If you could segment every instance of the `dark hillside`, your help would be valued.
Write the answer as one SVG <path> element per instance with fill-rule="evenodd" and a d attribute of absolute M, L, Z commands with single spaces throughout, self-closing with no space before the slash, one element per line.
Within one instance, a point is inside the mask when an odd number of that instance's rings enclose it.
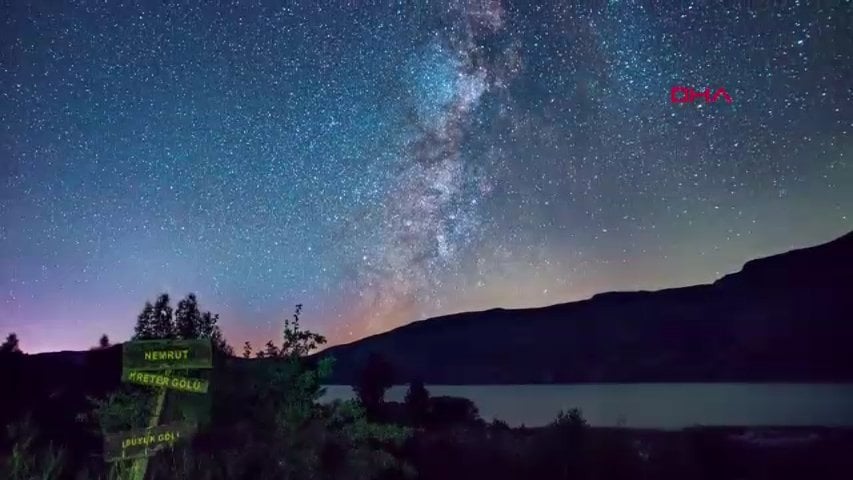
<path fill-rule="evenodd" d="M 333 347 L 319 354 L 336 356 L 335 382 L 351 384 L 370 352 L 381 353 L 395 365 L 403 382 L 417 376 L 432 384 L 480 384 L 687 381 L 852 381 L 853 373 L 853 323 L 850 318 L 853 302 L 853 232 L 828 243 L 747 262 L 742 270 L 710 284 L 648 292 L 613 292 L 596 295 L 588 300 L 533 309 L 513 310 L 498 309 L 446 316 L 418 322 L 349 344 Z"/>

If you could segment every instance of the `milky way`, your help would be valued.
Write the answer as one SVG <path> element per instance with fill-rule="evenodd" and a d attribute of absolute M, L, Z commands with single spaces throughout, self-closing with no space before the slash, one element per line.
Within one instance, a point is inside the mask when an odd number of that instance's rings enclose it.
<path fill-rule="evenodd" d="M 412 132 L 399 153 L 393 184 L 383 201 L 379 226 L 382 240 L 365 259 L 359 281 L 361 302 L 345 326 L 350 332 L 353 321 L 365 320 L 366 333 L 383 330 L 423 315 L 440 304 L 441 296 L 437 291 L 446 275 L 457 270 L 461 255 L 480 240 L 480 205 L 489 189 L 489 178 L 471 169 L 460 147 L 482 96 L 504 83 L 504 71 L 500 63 L 506 60 L 502 54 L 496 59 L 482 60 L 481 32 L 494 33 L 501 29 L 503 10 L 498 2 L 479 2 L 472 4 L 457 3 L 448 8 L 446 26 L 419 50 L 410 70 L 412 84 L 407 91 L 413 104 Z"/>
<path fill-rule="evenodd" d="M 221 2 L 207 8 L 185 2 L 130 6 L 114 2 L 6 3 L 0 33 L 0 294 L 0 334 L 17 331 L 25 351 L 90 347 L 103 332 L 118 341 L 128 338 L 142 304 L 164 290 L 176 297 L 195 291 L 204 308 L 220 313 L 231 344 L 277 338 L 280 321 L 302 302 L 304 324 L 342 343 L 431 316 L 475 309 L 535 306 L 580 299 L 605 290 L 662 288 L 711 281 L 755 257 L 827 241 L 853 228 L 851 61 L 853 34 L 850 1 L 746 1 L 733 3 L 634 1 L 522 2 L 489 0 L 438 2 Z M 669 95 L 673 86 L 726 88 L 734 102 L 671 104 Z"/>

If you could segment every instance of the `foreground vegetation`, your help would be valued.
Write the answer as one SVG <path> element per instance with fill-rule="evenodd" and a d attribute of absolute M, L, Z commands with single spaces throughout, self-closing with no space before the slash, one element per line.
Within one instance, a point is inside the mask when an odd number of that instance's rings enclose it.
<path fill-rule="evenodd" d="M 781 439 L 762 440 L 749 430 L 697 428 L 676 432 L 589 428 L 579 411 L 561 412 L 551 424 L 542 428 L 512 428 L 499 421 L 483 422 L 472 402 L 462 398 L 432 397 L 421 382 L 412 381 L 404 403 L 384 402 L 384 393 L 397 379 L 392 365 L 375 354 L 366 360 L 356 388 L 358 400 L 320 404 L 323 381 L 335 367 L 332 360 L 315 361 L 307 355 L 326 342 L 323 337 L 300 327 L 301 306 L 283 323 L 282 338 L 256 353 L 248 343 L 238 358 L 219 332 L 216 315 L 201 311 L 194 296 L 185 297 L 173 312 L 166 295 L 145 306 L 137 321 L 134 338 L 211 338 L 215 346 L 214 369 L 208 373 L 211 387 L 207 395 L 169 391 L 159 423 L 188 421 L 199 425 L 195 437 L 149 459 L 146 478 L 255 479 L 521 479 L 845 478 L 853 468 L 849 452 L 853 446 L 853 433 L 845 430 L 815 429 L 786 429 Z M 100 452 L 104 434 L 147 426 L 154 404 L 152 389 L 117 382 L 121 348 L 112 347 L 104 336 L 90 354 L 84 375 L 98 381 L 71 380 L 49 369 L 47 375 L 35 372 L 11 335 L 0 349 L 0 385 L 17 387 L 2 396 L 3 437 L 0 441 L 0 479 L 129 479 L 128 462 L 105 463 Z"/>

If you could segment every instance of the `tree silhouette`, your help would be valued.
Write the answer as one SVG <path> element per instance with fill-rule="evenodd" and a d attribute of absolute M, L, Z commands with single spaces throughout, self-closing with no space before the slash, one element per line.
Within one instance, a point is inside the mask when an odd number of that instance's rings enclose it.
<path fill-rule="evenodd" d="M 280 356 L 280 351 L 278 347 L 270 340 L 265 344 L 265 358 L 275 358 Z"/>
<path fill-rule="evenodd" d="M 555 419 L 546 428 L 537 452 L 541 457 L 537 462 L 542 471 L 537 473 L 541 475 L 547 472 L 559 472 L 559 478 L 584 478 L 584 453 L 588 439 L 588 425 L 582 416 L 581 411 L 575 408 L 566 412 L 560 411 Z M 608 474 L 605 478 L 612 478 Z M 608 459 L 609 464 L 613 459 Z"/>
<path fill-rule="evenodd" d="M 196 296 L 191 293 L 180 302 L 173 318 L 173 312 L 168 294 L 163 293 L 159 296 L 153 306 L 148 301 L 138 317 L 133 340 L 158 339 L 171 339 L 178 338 L 183 339 L 210 338 L 215 350 L 229 356 L 233 355 L 233 350 L 227 343 L 218 325 L 219 315 L 200 311 Z"/>
<path fill-rule="evenodd" d="M 219 315 L 208 312 L 203 313 L 201 316 L 200 325 L 198 329 L 198 334 L 200 338 L 210 338 L 212 341 L 214 349 L 223 353 L 228 356 L 233 356 L 233 348 L 228 345 L 218 325 Z"/>
<path fill-rule="evenodd" d="M 367 362 L 360 375 L 360 377 L 355 387 L 356 392 L 362 404 L 370 415 L 375 415 L 383 403 L 386 390 L 392 386 L 394 381 L 394 374 L 393 367 L 384 357 L 379 354 L 372 352 L 368 358 Z"/>
<path fill-rule="evenodd" d="M 307 355 L 318 347 L 326 343 L 326 339 L 324 336 L 308 331 L 301 330 L 299 320 L 302 308 L 302 304 L 296 304 L 293 316 L 293 320 L 285 319 L 283 333 L 283 343 L 278 355 L 285 357 L 303 357 Z"/>
<path fill-rule="evenodd" d="M 198 307 L 198 303 L 195 295 L 191 292 L 187 297 L 179 302 L 175 315 L 175 325 L 179 338 L 188 339 L 199 338 L 202 315 Z"/>
<path fill-rule="evenodd" d="M 19 346 L 19 339 L 15 333 L 10 333 L 2 345 L 0 345 L 0 353 L 21 353 Z"/>
<path fill-rule="evenodd" d="M 320 346 L 326 343 L 326 338 L 323 336 L 314 332 L 301 330 L 299 319 L 301 313 L 302 305 L 297 303 L 293 316 L 293 321 L 285 317 L 283 332 L 283 342 L 281 347 L 276 346 L 270 339 L 265 345 L 265 350 L 256 352 L 256 358 L 285 358 L 292 359 L 303 358 Z M 244 358 L 246 358 L 246 348 L 244 344 Z"/>
<path fill-rule="evenodd" d="M 416 424 L 421 424 L 426 418 L 429 409 L 430 397 L 428 390 L 426 389 L 422 380 L 418 379 L 411 382 L 405 397 L 405 406 L 411 420 Z"/>
<path fill-rule="evenodd" d="M 100 337 L 99 342 L 99 347 L 102 348 L 106 348 L 110 346 L 110 342 L 108 337 L 105 333 Z"/>
<path fill-rule="evenodd" d="M 133 338 L 135 340 L 144 340 L 157 338 L 154 328 L 154 307 L 150 302 L 146 301 L 145 305 L 141 313 L 138 315 Z"/>
<path fill-rule="evenodd" d="M 251 345 L 249 341 L 245 341 L 244 344 L 242 357 L 246 359 L 250 358 L 252 353 L 252 349 Z"/>
<path fill-rule="evenodd" d="M 156 338 L 163 339 L 171 339 L 176 337 L 176 330 L 173 315 L 173 310 L 170 304 L 170 298 L 168 294 L 162 293 L 157 299 L 154 305 L 153 330 Z"/>

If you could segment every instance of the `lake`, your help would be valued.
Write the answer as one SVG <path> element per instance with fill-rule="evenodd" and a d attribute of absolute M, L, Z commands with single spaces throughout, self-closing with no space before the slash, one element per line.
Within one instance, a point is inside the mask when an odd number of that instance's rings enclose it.
<path fill-rule="evenodd" d="M 591 426 L 623 426 L 638 428 L 678 429 L 699 424 L 709 426 L 853 426 L 853 384 L 800 384 L 766 383 L 762 384 L 700 383 L 668 384 L 650 384 L 519 385 L 433 385 L 427 387 L 432 396 L 444 395 L 469 398 L 476 404 L 484 420 L 500 419 L 512 426 L 542 426 L 553 420 L 559 410 L 578 407 Z M 322 401 L 353 398 L 354 394 L 350 386 L 330 384 Z M 394 386 L 386 395 L 387 401 L 403 401 L 407 386 Z"/>

